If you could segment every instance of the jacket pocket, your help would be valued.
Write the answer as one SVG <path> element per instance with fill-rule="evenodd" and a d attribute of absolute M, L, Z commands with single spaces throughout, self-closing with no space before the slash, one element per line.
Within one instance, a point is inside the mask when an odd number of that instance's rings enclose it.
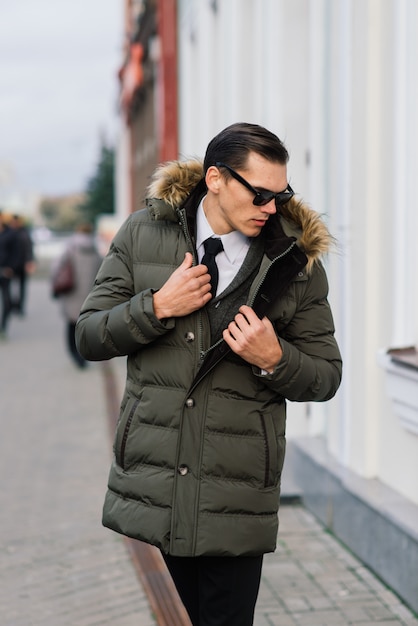
<path fill-rule="evenodd" d="M 268 413 L 264 414 L 260 414 L 260 420 L 263 440 L 265 461 L 264 472 L 264 488 L 272 487 L 277 485 L 280 478 L 279 473 L 278 444 L 276 432 L 272 415 Z"/>
<path fill-rule="evenodd" d="M 118 465 L 124 470 L 125 465 L 125 454 L 128 437 L 134 416 L 139 403 L 139 399 L 134 399 L 127 403 L 120 420 L 116 433 L 114 448 L 115 458 Z"/>

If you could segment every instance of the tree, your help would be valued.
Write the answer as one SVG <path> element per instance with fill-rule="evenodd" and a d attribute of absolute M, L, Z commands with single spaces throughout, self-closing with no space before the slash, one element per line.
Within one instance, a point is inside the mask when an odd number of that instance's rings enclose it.
<path fill-rule="evenodd" d="M 99 161 L 95 175 L 88 181 L 85 201 L 80 205 L 80 209 L 86 220 L 94 222 L 99 214 L 111 214 L 115 212 L 115 158 L 113 149 L 103 144 L 101 150 Z"/>

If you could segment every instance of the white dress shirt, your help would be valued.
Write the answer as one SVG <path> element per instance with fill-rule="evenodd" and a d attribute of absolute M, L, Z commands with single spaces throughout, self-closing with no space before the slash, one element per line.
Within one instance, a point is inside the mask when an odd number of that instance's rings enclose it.
<path fill-rule="evenodd" d="M 204 247 L 203 243 L 207 238 L 212 237 L 220 238 L 222 242 L 224 250 L 216 256 L 216 261 L 219 271 L 219 280 L 216 295 L 222 293 L 231 282 L 239 270 L 246 256 L 250 246 L 250 242 L 248 238 L 239 231 L 233 231 L 224 235 L 215 235 L 207 219 L 203 207 L 204 197 L 199 205 L 197 212 L 196 232 L 196 244 L 199 264 L 204 256 Z"/>

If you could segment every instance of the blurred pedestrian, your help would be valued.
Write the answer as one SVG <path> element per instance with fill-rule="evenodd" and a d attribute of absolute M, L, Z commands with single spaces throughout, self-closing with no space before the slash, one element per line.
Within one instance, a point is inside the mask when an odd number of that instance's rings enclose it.
<path fill-rule="evenodd" d="M 92 224 L 83 222 L 77 226 L 75 232 L 69 239 L 63 253 L 58 260 L 54 269 L 53 274 L 69 257 L 74 271 L 74 286 L 71 291 L 59 296 L 62 311 L 66 324 L 65 330 L 66 334 L 65 342 L 70 355 L 78 367 L 84 368 L 87 364 L 85 359 L 79 354 L 75 342 L 75 326 L 81 307 L 91 288 L 100 265 L 102 258 L 97 249 Z"/>
<path fill-rule="evenodd" d="M 334 335 L 334 323 L 327 298 L 328 284 L 321 257 L 329 248 L 331 237 L 321 217 L 294 195 L 287 177 L 288 152 L 279 138 L 261 126 L 239 123 L 222 130 L 208 145 L 204 161 L 167 162 L 157 169 L 150 187 L 146 208 L 129 216 L 114 239 L 80 315 L 77 327 L 77 344 L 84 357 L 95 361 L 127 355 L 127 381 L 114 443 L 114 454 L 103 511 L 104 526 L 158 546 L 194 626 L 248 626 L 252 625 L 264 553 L 276 550 L 280 485 L 285 449 L 286 401 L 325 401 L 333 397 L 341 383 L 341 357 Z"/>
<path fill-rule="evenodd" d="M 7 330 L 8 322 L 12 309 L 11 293 L 10 290 L 11 280 L 15 273 L 18 261 L 18 244 L 15 232 L 9 227 L 4 218 L 4 214 L 0 210 L 0 287 L 1 307 L 0 330 L 0 338 L 5 338 Z"/>
<path fill-rule="evenodd" d="M 15 231 L 17 247 L 17 260 L 14 274 L 12 279 L 11 288 L 12 310 L 22 316 L 25 314 L 27 287 L 27 277 L 35 271 L 35 264 L 33 247 L 33 243 L 28 229 L 23 220 L 20 216 L 15 214 L 9 222 L 10 227 Z"/>

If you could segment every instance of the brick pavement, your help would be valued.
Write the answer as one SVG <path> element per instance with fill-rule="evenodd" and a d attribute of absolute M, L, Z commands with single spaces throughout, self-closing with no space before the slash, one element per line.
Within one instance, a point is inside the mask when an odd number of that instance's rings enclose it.
<path fill-rule="evenodd" d="M 278 547 L 275 553 L 265 556 L 262 581 L 254 626 L 368 626 L 381 624 L 385 626 L 418 625 L 418 621 L 401 601 L 315 520 L 313 516 L 300 505 L 281 507 Z"/>
<path fill-rule="evenodd" d="M 57 303 L 50 300 L 46 282 L 34 279 L 30 285 L 28 317 L 21 319 L 13 317 L 8 340 L 0 344 L 0 415 L 2 436 L 0 440 L 0 503 L 0 626 L 155 626 L 156 622 L 122 538 L 101 527 L 100 516 L 111 452 L 101 364 L 92 364 L 85 372 L 75 369 L 64 350 L 62 321 Z M 418 626 L 418 621 L 393 593 L 322 528 L 301 505 L 282 506 L 278 551 L 265 557 L 262 581 L 254 626 L 332 626 L 349 625 Z M 124 365 L 118 360 L 112 366 L 121 387 Z"/>

